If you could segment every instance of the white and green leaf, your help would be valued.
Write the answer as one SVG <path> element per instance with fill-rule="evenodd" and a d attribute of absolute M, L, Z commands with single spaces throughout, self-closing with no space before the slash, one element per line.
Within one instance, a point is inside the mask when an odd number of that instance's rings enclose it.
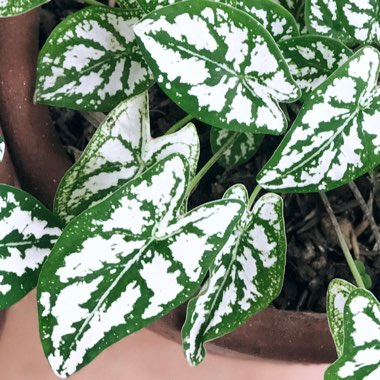
<path fill-rule="evenodd" d="M 137 0 L 116 0 L 117 4 L 122 8 L 129 9 L 134 9 L 141 8 Z"/>
<path fill-rule="evenodd" d="M 0 163 L 3 160 L 5 152 L 5 143 L 2 137 L 0 135 Z"/>
<path fill-rule="evenodd" d="M 380 130 L 378 126 L 380 121 L 380 93 L 377 87 L 377 82 L 380 65 L 380 53 L 372 47 L 364 47 L 358 51 L 317 88 L 312 93 L 301 109 L 293 125 L 274 154 L 258 175 L 258 181 L 264 188 L 278 191 L 293 192 L 327 191 L 348 183 L 371 170 L 380 163 Z"/>
<path fill-rule="evenodd" d="M 68 222 L 83 211 L 96 204 L 112 193 L 123 184 L 140 174 L 147 168 L 171 154 L 180 153 L 187 157 L 191 176 L 195 175 L 200 149 L 199 140 L 195 126 L 190 124 L 173 134 L 153 139 L 150 134 L 149 108 L 148 93 L 143 93 L 122 103 L 113 110 L 102 123 L 97 130 L 79 159 L 71 169 L 64 176 L 58 188 L 55 199 L 54 210 L 62 219 Z"/>
<path fill-rule="evenodd" d="M 51 0 L 0 0 L 0 17 L 6 17 L 15 16 L 26 12 L 42 5 L 49 2 Z"/>
<path fill-rule="evenodd" d="M 342 43 L 337 40 L 328 37 L 316 35 L 307 35 L 305 36 L 295 37 L 279 42 L 279 46 L 288 64 L 291 73 L 297 84 L 301 88 L 302 94 L 301 101 L 305 101 L 312 91 L 322 83 L 352 55 L 352 51 Z"/>
<path fill-rule="evenodd" d="M 353 290 L 357 289 L 357 287 L 350 283 L 344 280 L 340 279 L 333 279 L 330 283 L 327 291 L 326 308 L 329 326 L 336 348 L 338 356 L 339 357 L 343 354 L 344 333 L 344 308 L 348 297 Z"/>
<path fill-rule="evenodd" d="M 236 7 L 246 12 L 258 20 L 272 36 L 277 41 L 299 35 L 298 25 L 292 14 L 282 6 L 270 0 L 236 0 Z"/>
<path fill-rule="evenodd" d="M 261 135 L 249 133 L 241 133 L 235 142 L 226 150 L 218 161 L 218 162 L 222 167 L 227 168 L 238 166 L 243 164 L 251 159 L 257 151 L 261 144 L 265 135 Z M 211 128 L 210 135 L 210 142 L 212 151 L 214 155 L 225 144 L 235 132 L 232 132 L 225 129 Z"/>
<path fill-rule="evenodd" d="M 51 212 L 32 196 L 22 190 L 0 183 L 0 309 L 5 309 L 18 301 L 36 286 L 40 270 L 44 261 L 61 233 L 61 223 Z"/>
<path fill-rule="evenodd" d="M 192 365 L 198 365 L 204 358 L 206 353 L 204 343 L 222 336 L 232 331 L 241 325 L 254 314 L 267 307 L 278 295 L 282 287 L 285 267 L 286 240 L 283 217 L 283 206 L 281 197 L 274 194 L 266 194 L 259 199 L 251 212 L 247 210 L 240 223 L 212 264 L 210 270 L 209 279 L 197 297 L 191 300 L 188 304 L 186 320 L 182 330 L 183 348 L 188 362 Z M 247 204 L 248 200 L 247 193 L 244 186 L 236 185 L 227 192 L 224 196 L 230 199 L 236 198 Z"/>
<path fill-rule="evenodd" d="M 224 4 L 206 0 L 201 2 L 185 1 L 152 12 L 136 25 L 135 32 L 143 53 L 159 84 L 167 95 L 189 114 L 213 126 L 241 132 L 279 134 L 283 133 L 287 126 L 287 122 L 278 102 L 292 102 L 299 98 L 300 92 L 291 75 L 284 59 L 273 39 L 260 23 L 244 12 Z"/>
<path fill-rule="evenodd" d="M 307 28 L 310 33 L 315 33 L 327 36 L 347 43 L 351 41 L 352 39 L 343 27 L 341 9 L 337 0 L 306 0 L 305 7 L 305 19 Z"/>
<path fill-rule="evenodd" d="M 36 90 L 35 97 L 38 102 L 81 110 L 109 112 L 123 100 L 143 92 L 152 85 L 153 81 L 152 75 L 136 43 L 133 27 L 142 16 L 141 11 L 97 6 L 90 6 L 71 15 L 58 25 L 50 35 L 40 53 L 38 61 Z"/>
<path fill-rule="evenodd" d="M 353 0 L 336 0 L 342 8 L 341 17 L 343 25 L 352 38 L 362 43 L 380 43 L 380 2 L 377 0 L 359 0 L 361 1 Z"/>
<path fill-rule="evenodd" d="M 325 372 L 324 380 L 376 380 L 380 378 L 380 307 L 379 303 L 372 293 L 364 289 L 356 289 L 351 292 L 347 299 L 344 309 L 344 334 L 343 353 Z"/>
<path fill-rule="evenodd" d="M 178 155 L 172 155 L 154 165 L 143 174 L 124 185 L 102 202 L 79 215 L 65 229 L 44 266 L 39 281 L 38 290 L 40 330 L 44 351 L 54 371 L 61 377 L 69 376 L 95 358 L 101 351 L 122 338 L 144 327 L 187 300 L 198 288 L 209 267 L 235 227 L 243 212 L 243 204 L 235 200 L 221 200 L 206 204 L 180 217 L 176 217 L 185 198 L 189 179 L 189 172 L 185 157 Z"/>

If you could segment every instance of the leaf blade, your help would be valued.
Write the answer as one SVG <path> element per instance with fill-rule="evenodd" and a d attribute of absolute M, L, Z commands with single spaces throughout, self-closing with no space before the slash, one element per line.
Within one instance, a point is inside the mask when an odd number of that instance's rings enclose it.
<path fill-rule="evenodd" d="M 0 4 L 0 17 L 7 17 L 16 16 L 29 11 L 44 4 L 49 2 L 51 0 L 3 0 Z"/>

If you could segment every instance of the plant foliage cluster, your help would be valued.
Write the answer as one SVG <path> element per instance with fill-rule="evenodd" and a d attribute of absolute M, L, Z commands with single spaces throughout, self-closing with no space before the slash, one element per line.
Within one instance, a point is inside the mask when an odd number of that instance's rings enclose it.
<path fill-rule="evenodd" d="M 82 110 L 108 113 L 77 163 L 66 173 L 58 188 L 53 213 L 26 192 L 2 184 L 0 188 L 0 308 L 8 308 L 37 285 L 41 341 L 52 369 L 61 377 L 71 376 L 114 342 L 140 329 L 187 301 L 187 315 L 182 331 L 184 353 L 190 365 L 198 365 L 205 357 L 204 343 L 229 333 L 276 299 L 283 284 L 286 248 L 282 198 L 275 193 L 296 192 L 325 192 L 349 183 L 380 164 L 380 93 L 378 88 L 380 27 L 380 5 L 378 0 L 345 1 L 339 0 L 233 0 L 219 1 L 119 0 L 116 7 L 88 0 L 89 5 L 66 18 L 54 29 L 39 54 L 35 102 Z M 359 287 L 335 278 L 328 289 L 327 308 L 330 326 L 339 359 L 326 370 L 325 379 L 363 379 L 380 377 L 380 305 L 370 291 L 362 287 L 366 272 L 350 265 Z M 215 161 L 226 168 L 248 162 L 268 134 L 285 136 L 257 177 L 258 186 L 249 197 L 246 188 L 238 183 L 226 191 L 223 198 L 187 211 L 187 199 L 204 174 Z M 191 116 L 212 126 L 210 140 L 214 157 L 197 173 L 200 144 L 194 124 L 184 122 L 162 137 L 151 138 L 147 90 L 156 82 L 168 97 Z M 0 5 L 0 17 L 15 16 L 47 2 L 39 0 L 3 0 Z M 290 103 L 296 103 L 300 111 L 291 126 L 287 111 Z M 261 188 L 269 191 L 258 199 Z M 5 146 L 0 140 L 0 159 Z"/>

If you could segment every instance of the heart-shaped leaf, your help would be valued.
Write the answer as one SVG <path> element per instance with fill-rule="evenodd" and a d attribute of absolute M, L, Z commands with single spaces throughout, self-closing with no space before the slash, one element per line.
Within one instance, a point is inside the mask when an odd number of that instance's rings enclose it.
<path fill-rule="evenodd" d="M 61 233 L 61 223 L 51 212 L 33 197 L 27 193 L 8 185 L 0 184 L 0 309 L 5 309 L 18 301 L 36 286 L 41 266 Z"/>
<path fill-rule="evenodd" d="M 265 136 L 261 135 L 249 133 L 241 133 L 236 141 L 226 150 L 218 161 L 218 162 L 222 167 L 227 168 L 238 166 L 243 164 L 252 158 L 260 146 Z M 213 154 L 215 154 L 230 138 L 232 134 L 236 133 L 224 129 L 212 128 L 210 132 L 210 143 Z"/>
<path fill-rule="evenodd" d="M 377 81 L 380 64 L 380 53 L 372 47 L 364 47 L 357 52 L 331 76 L 315 90 L 304 104 L 292 127 L 287 134 L 272 157 L 258 176 L 259 183 L 266 188 L 281 191 L 295 191 L 299 192 L 314 191 L 326 191 L 348 183 L 367 172 L 372 170 L 380 161 L 380 130 L 378 126 L 380 121 L 380 94 L 377 88 Z"/>
<path fill-rule="evenodd" d="M 380 2 L 377 0 L 335 0 L 342 9 L 341 16 L 342 24 L 351 36 L 356 40 L 363 43 L 368 42 L 380 43 Z"/>
<path fill-rule="evenodd" d="M 377 300 L 369 291 L 362 289 L 356 289 L 351 292 L 346 302 L 344 309 L 344 338 L 343 353 L 341 357 L 326 370 L 324 380 L 374 380 L 379 379 L 380 375 L 380 306 Z"/>
<path fill-rule="evenodd" d="M 299 98 L 300 92 L 291 76 L 285 61 L 273 39 L 260 23 L 244 12 L 221 3 L 206 0 L 201 2 L 187 1 L 178 3 L 153 12 L 136 25 L 135 31 L 144 55 L 160 85 L 170 98 L 191 115 L 213 126 L 243 132 L 279 134 L 285 130 L 287 121 L 277 102 L 291 102 Z"/>
<path fill-rule="evenodd" d="M 282 287 L 285 268 L 286 240 L 284 225 L 282 200 L 280 196 L 273 194 L 266 194 L 260 198 L 254 206 L 252 212 L 246 209 L 246 214 L 242 219 L 240 224 L 210 267 L 210 277 L 198 296 L 188 303 L 186 320 L 182 330 L 183 346 L 186 358 L 191 365 L 197 365 L 205 358 L 205 352 L 204 343 L 224 335 L 238 327 L 254 314 L 268 306 L 278 295 Z M 231 188 L 224 196 L 231 199 L 237 198 L 247 204 L 248 200 L 245 188 L 241 184 Z"/>
<path fill-rule="evenodd" d="M 287 11 L 284 7 L 270 0 L 236 0 L 236 7 L 251 15 L 259 21 L 269 32 L 276 41 L 299 35 L 298 25 L 291 13 Z"/>
<path fill-rule="evenodd" d="M 295 37 L 279 42 L 279 46 L 288 64 L 291 74 L 302 91 L 301 101 L 305 101 L 312 91 L 322 83 L 352 55 L 352 51 L 339 41 L 328 37 L 316 35 L 309 35 L 305 36 Z"/>
<path fill-rule="evenodd" d="M 0 17 L 4 17 L 15 16 L 26 12 L 50 1 L 51 0 L 0 0 Z"/>
<path fill-rule="evenodd" d="M 357 289 L 357 287 L 350 283 L 344 280 L 340 279 L 334 279 L 330 282 L 327 293 L 326 305 L 328 321 L 330 329 L 336 348 L 338 356 L 339 358 L 341 356 L 343 351 L 344 333 L 344 308 L 348 297 L 353 290 Z"/>
<path fill-rule="evenodd" d="M 113 192 L 123 184 L 142 172 L 148 167 L 171 154 L 180 153 L 187 157 L 191 176 L 195 175 L 199 154 L 199 139 L 194 124 L 189 124 L 176 133 L 153 139 L 150 134 L 148 93 L 143 93 L 122 103 L 113 110 L 98 128 L 79 160 L 64 176 L 59 186 L 55 199 L 54 211 L 64 220 L 68 222 L 74 217 L 91 206 L 97 203 Z"/>
<path fill-rule="evenodd" d="M 176 217 L 185 197 L 189 179 L 188 167 L 184 157 L 172 155 L 150 168 L 143 174 L 124 185 L 101 203 L 82 213 L 67 226 L 44 266 L 39 281 L 38 290 L 40 325 L 43 348 L 54 371 L 61 377 L 67 377 L 91 361 L 108 346 L 154 321 L 188 299 L 198 287 L 215 257 L 234 229 L 243 212 L 243 203 L 233 200 L 222 200 L 209 203 L 198 208 L 181 217 Z"/>
<path fill-rule="evenodd" d="M 36 90 L 35 97 L 38 102 L 81 110 L 108 112 L 125 99 L 145 91 L 153 82 L 152 76 L 147 66 L 136 43 L 133 28 L 134 24 L 141 18 L 142 13 L 137 10 L 118 9 L 99 6 L 92 6 L 79 11 L 68 17 L 53 30 L 41 51 L 38 61 Z"/>
<path fill-rule="evenodd" d="M 341 10 L 336 0 L 306 0 L 305 7 L 305 19 L 307 28 L 310 33 L 315 33 L 334 38 L 343 42 L 350 42 L 352 39 L 345 30 L 342 21 Z"/>
<path fill-rule="evenodd" d="M 2 137 L 0 135 L 0 163 L 3 160 L 5 152 L 5 143 Z"/>

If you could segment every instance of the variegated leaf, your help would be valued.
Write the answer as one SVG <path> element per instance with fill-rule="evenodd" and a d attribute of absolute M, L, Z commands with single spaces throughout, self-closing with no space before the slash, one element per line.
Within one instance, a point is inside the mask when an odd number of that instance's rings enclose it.
<path fill-rule="evenodd" d="M 259 182 L 264 188 L 281 191 L 295 191 L 299 192 L 314 191 L 326 191 L 348 183 L 374 168 L 380 161 L 380 130 L 378 126 L 380 121 L 380 93 L 377 87 L 377 81 L 380 64 L 380 53 L 372 47 L 364 47 L 358 51 L 315 90 L 304 104 L 292 127 L 287 134 L 272 157 L 258 176 Z"/>
<path fill-rule="evenodd" d="M 4 17 L 15 16 L 26 12 L 32 9 L 40 6 L 50 1 L 51 0 L 0 0 L 0 17 Z"/>
<path fill-rule="evenodd" d="M 0 162 L 2 161 L 5 153 L 5 143 L 2 137 L 0 135 Z"/>
<path fill-rule="evenodd" d="M 324 380 L 376 380 L 380 378 L 380 307 L 379 303 L 372 293 L 364 289 L 356 289 L 351 292 L 346 302 L 344 309 L 344 336 L 343 353 L 341 357 L 326 370 Z"/>
<path fill-rule="evenodd" d="M 339 358 L 341 356 L 343 351 L 344 333 L 344 308 L 348 297 L 353 290 L 357 289 L 357 287 L 350 283 L 344 280 L 340 279 L 334 279 L 330 282 L 327 293 L 326 305 L 328 321 L 330 329 L 336 348 L 338 356 Z"/>
<path fill-rule="evenodd" d="M 343 42 L 350 42 L 352 39 L 345 30 L 342 21 L 341 7 L 340 8 L 337 0 L 306 0 L 305 7 L 305 17 L 306 23 L 309 33 L 315 33 L 334 38 Z"/>
<path fill-rule="evenodd" d="M 322 83 L 352 55 L 352 51 L 339 41 L 328 37 L 316 35 L 307 35 L 288 39 L 279 42 L 279 46 L 288 64 L 291 74 L 302 91 L 301 101 L 305 101 L 312 91 Z"/>
<path fill-rule="evenodd" d="M 260 23 L 242 11 L 220 3 L 206 0 L 201 2 L 186 1 L 169 6 L 153 12 L 136 25 L 135 31 L 144 55 L 160 85 L 167 95 L 188 113 L 210 125 L 237 131 L 276 134 L 281 134 L 286 128 L 287 121 L 277 102 L 291 102 L 299 98 L 300 92 L 294 81 L 284 60 L 273 39 Z"/>
<path fill-rule="evenodd" d="M 284 7 L 270 0 L 237 0 L 236 7 L 248 13 L 258 20 L 269 32 L 276 41 L 299 35 L 298 25 L 292 14 L 287 11 Z"/>
<path fill-rule="evenodd" d="M 69 376 L 92 360 L 108 346 L 154 321 L 188 299 L 195 291 L 204 277 L 211 263 L 234 229 L 243 212 L 243 203 L 233 200 L 222 200 L 206 204 L 181 217 L 176 216 L 185 196 L 189 180 L 188 166 L 183 156 L 172 155 L 150 168 L 143 174 L 124 185 L 101 203 L 82 213 L 67 226 L 44 266 L 39 280 L 38 291 L 40 325 L 43 348 L 52 368 L 61 377 Z"/>
<path fill-rule="evenodd" d="M 335 0 L 342 8 L 341 16 L 342 18 L 342 23 L 352 38 L 363 43 L 380 43 L 380 2 L 377 0 Z"/>
<path fill-rule="evenodd" d="M 57 191 L 54 208 L 55 212 L 64 220 L 68 222 L 83 211 L 102 200 L 123 184 L 142 172 L 148 167 L 171 154 L 180 153 L 187 157 L 190 168 L 190 176 L 194 175 L 197 167 L 199 152 L 199 139 L 194 124 L 189 124 L 176 133 L 153 139 L 150 134 L 148 93 L 144 93 L 122 103 L 113 110 L 98 128 L 79 160 L 64 176 Z"/>
<path fill-rule="evenodd" d="M 49 210 L 29 194 L 11 186 L 0 184 L 0 309 L 6 308 L 18 301 L 36 286 L 41 266 L 61 233 L 61 222 Z"/>
<path fill-rule="evenodd" d="M 90 6 L 69 16 L 54 29 L 41 51 L 38 62 L 35 98 L 38 102 L 89 111 L 110 111 L 125 99 L 145 91 L 153 82 L 152 75 L 143 58 L 135 40 L 135 36 L 132 28 L 142 15 L 141 11 L 111 8 L 99 6 Z"/>
<path fill-rule="evenodd" d="M 243 164 L 252 158 L 260 146 L 264 138 L 264 135 L 260 135 L 249 133 L 241 133 L 238 138 L 223 154 L 219 160 L 218 163 L 225 168 L 235 167 Z M 212 128 L 210 134 L 210 143 L 213 154 L 215 154 L 230 138 L 232 134 L 237 132 L 232 132 L 224 129 Z"/>
<path fill-rule="evenodd" d="M 285 267 L 286 239 L 284 225 L 282 200 L 280 196 L 273 194 L 266 194 L 259 199 L 250 213 L 248 209 L 240 224 L 216 258 L 211 267 L 208 281 L 201 291 L 199 295 L 188 303 L 186 320 L 182 330 L 183 346 L 186 358 L 191 365 L 198 365 L 205 357 L 204 343 L 224 335 L 238 327 L 254 314 L 267 307 L 278 295 L 282 287 Z M 226 192 L 225 197 L 232 199 L 236 198 L 243 201 L 247 204 L 247 194 L 244 186 L 238 185 Z"/>

